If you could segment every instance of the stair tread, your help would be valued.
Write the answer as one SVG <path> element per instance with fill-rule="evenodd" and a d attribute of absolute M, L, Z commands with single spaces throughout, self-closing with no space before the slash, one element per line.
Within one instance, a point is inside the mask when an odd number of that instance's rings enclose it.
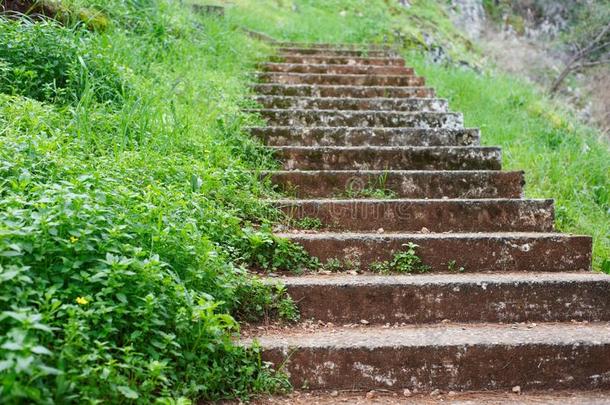
<path fill-rule="evenodd" d="M 253 400 L 252 405 L 335 405 L 341 403 L 356 405 L 427 405 L 445 403 L 456 405 L 582 405 L 610 405 L 610 391 L 597 390 L 583 391 L 568 391 L 564 390 L 554 391 L 515 393 L 510 389 L 489 391 L 442 392 L 432 398 L 429 391 L 417 393 L 409 393 L 409 397 L 405 397 L 402 390 L 395 392 L 386 390 L 374 391 L 374 395 L 362 390 L 353 390 L 338 391 L 296 392 L 286 396 L 266 396 Z"/>
<path fill-rule="evenodd" d="M 445 239 L 449 238 L 456 239 L 506 238 L 543 238 L 590 237 L 586 235 L 558 232 L 454 232 L 432 233 L 394 232 L 385 232 L 381 233 L 373 232 L 358 232 L 342 231 L 334 232 L 330 231 L 326 232 L 295 231 L 293 232 L 279 232 L 275 234 L 280 237 L 292 237 L 297 236 L 304 239 L 363 239 L 367 238 L 372 239 L 406 239 L 410 238 L 417 239 Z"/>
<path fill-rule="evenodd" d="M 335 349 L 364 348 L 373 349 L 381 347 L 430 347 L 453 346 L 509 346 L 532 345 L 610 345 L 610 322 L 581 323 L 580 324 L 566 323 L 542 323 L 535 326 L 516 324 L 461 324 L 409 325 L 389 328 L 380 326 L 360 327 L 340 327 L 313 329 L 304 329 L 294 328 L 290 331 L 282 330 L 271 331 L 245 340 L 246 344 L 256 339 L 265 349 L 287 349 L 291 347 L 308 348 L 331 348 Z"/>
<path fill-rule="evenodd" d="M 279 95 L 258 95 L 253 97 L 253 99 L 267 99 L 271 98 L 280 100 L 284 99 L 297 100 L 313 100 L 336 101 L 351 101 L 355 102 L 364 100 L 362 98 L 352 97 L 327 97 L 305 96 Z M 446 101 L 449 99 L 436 97 L 406 97 L 402 98 L 398 97 L 373 97 L 365 99 L 367 102 L 372 101 L 398 101 L 405 102 L 424 101 L 428 102 L 439 101 Z M 311 109 L 303 109 L 301 110 L 311 111 Z M 332 112 L 336 110 L 328 110 Z M 345 111 L 351 111 L 350 109 Z M 376 111 L 375 109 L 370 111 Z"/>
<path fill-rule="evenodd" d="M 348 115 L 367 115 L 371 114 L 380 115 L 428 115 L 426 114 L 435 115 L 463 115 L 458 112 L 437 112 L 415 111 L 402 111 L 370 110 L 346 110 L 324 109 L 314 109 L 294 108 L 287 110 L 288 109 L 272 108 L 253 108 L 244 110 L 248 112 L 266 112 L 289 113 L 293 114 L 300 113 L 314 114 L 321 113 L 345 114 Z"/>
<path fill-rule="evenodd" d="M 383 90 L 398 89 L 402 91 L 411 90 L 422 90 L 420 89 L 434 90 L 430 87 L 422 86 L 394 86 L 390 85 L 382 86 L 343 85 L 327 84 L 295 84 L 273 83 L 251 83 L 250 86 L 253 87 L 271 87 L 294 88 L 310 88 L 312 87 L 324 89 L 330 88 L 347 89 L 356 88 L 354 89 L 373 90 Z"/>
<path fill-rule="evenodd" d="M 575 283 L 582 282 L 598 281 L 610 283 L 610 275 L 591 271 L 575 271 L 573 272 L 533 272 L 529 273 L 517 272 L 512 273 L 508 272 L 465 273 L 457 274 L 452 273 L 379 275 L 371 274 L 309 274 L 297 276 L 269 277 L 265 278 L 265 282 L 273 284 L 279 280 L 287 286 L 334 286 L 357 287 L 372 285 L 390 285 L 394 286 L 405 285 L 481 284 L 486 283 L 504 284 L 531 283 L 542 284 L 571 282 Z"/>
<path fill-rule="evenodd" d="M 547 203 L 555 201 L 551 198 L 490 198 L 484 199 L 462 198 L 428 198 L 424 199 L 414 198 L 342 198 L 280 198 L 268 199 L 265 200 L 277 204 L 282 204 L 295 205 L 309 203 L 329 204 L 336 203 L 352 203 L 365 204 L 369 203 L 378 204 L 395 203 L 430 204 L 446 203 L 450 204 L 455 203 L 490 204 L 497 203 Z"/>
<path fill-rule="evenodd" d="M 354 175 L 363 174 L 371 174 L 375 175 L 392 174 L 427 175 L 438 175 L 438 174 L 450 176 L 486 174 L 496 174 L 519 173 L 524 173 L 520 170 L 507 171 L 487 170 L 404 170 L 398 169 L 376 170 L 368 170 L 364 169 L 360 170 L 334 170 L 330 169 L 326 170 L 307 170 L 295 169 L 293 170 L 269 170 L 261 171 L 262 175 L 271 174 L 298 174 L 315 176 L 322 174 L 349 174 Z"/>
<path fill-rule="evenodd" d="M 360 78 L 368 76 L 378 78 L 382 78 L 389 77 L 393 78 L 416 77 L 420 77 L 420 76 L 400 74 L 383 74 L 373 73 L 361 74 L 339 73 L 316 73 L 288 72 L 279 72 L 261 71 L 252 72 L 256 75 L 263 76 L 285 76 L 304 77 L 311 76 L 334 77 L 338 76 L 345 77 L 349 77 Z"/>

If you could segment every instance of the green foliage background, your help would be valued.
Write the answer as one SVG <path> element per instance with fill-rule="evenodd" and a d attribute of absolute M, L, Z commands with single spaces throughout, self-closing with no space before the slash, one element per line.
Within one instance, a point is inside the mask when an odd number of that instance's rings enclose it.
<path fill-rule="evenodd" d="M 274 166 L 266 152 L 242 130 L 257 118 L 241 112 L 254 63 L 267 51 L 224 21 L 198 17 L 173 2 L 151 1 L 105 5 L 113 23 L 105 32 L 92 32 L 80 24 L 65 26 L 52 22 L 0 20 L 0 63 L 4 74 L 0 80 L 0 328 L 0 395 L 2 402 L 60 403 L 105 401 L 150 403 L 161 398 L 215 399 L 286 388 L 287 382 L 260 363 L 257 348 L 243 348 L 234 343 L 239 328 L 236 320 L 256 320 L 267 317 L 294 319 L 299 316 L 281 286 L 268 286 L 246 272 L 245 266 L 267 269 L 296 269 L 309 263 L 301 248 L 273 236 L 269 227 L 277 213 L 258 200 L 272 192 L 258 177 L 257 171 Z"/>

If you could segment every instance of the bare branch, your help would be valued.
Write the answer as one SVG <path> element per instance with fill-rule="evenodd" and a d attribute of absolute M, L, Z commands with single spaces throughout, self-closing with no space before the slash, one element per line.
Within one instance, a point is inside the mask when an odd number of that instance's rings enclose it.
<path fill-rule="evenodd" d="M 580 63 L 574 70 L 580 70 L 580 69 L 592 67 L 604 64 L 610 64 L 610 59 L 604 59 L 602 60 L 587 62 Z"/>
<path fill-rule="evenodd" d="M 556 92 L 569 74 L 576 71 L 610 62 L 608 59 L 600 59 L 599 61 L 591 60 L 587 61 L 591 55 L 604 49 L 610 45 L 610 41 L 605 40 L 606 35 L 610 32 L 610 22 L 599 31 L 586 47 L 582 48 L 578 43 L 573 44 L 576 50 L 575 54 L 572 57 L 566 64 L 563 69 L 553 83 L 550 89 L 551 94 Z"/>

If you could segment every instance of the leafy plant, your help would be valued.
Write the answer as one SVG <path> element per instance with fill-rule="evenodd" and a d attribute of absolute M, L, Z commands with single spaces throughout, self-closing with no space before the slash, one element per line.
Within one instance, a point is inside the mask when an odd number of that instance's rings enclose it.
<path fill-rule="evenodd" d="M 43 101 L 52 101 L 75 102 L 89 90 L 98 101 L 119 101 L 125 90 L 125 84 L 119 73 L 119 69 L 105 54 L 105 50 L 99 46 L 89 32 L 80 28 L 66 28 L 50 20 L 35 23 L 27 20 L 17 21 L 0 17 L 0 58 L 2 75 L 0 77 L 0 92 L 17 95 L 22 95 Z"/>
<path fill-rule="evenodd" d="M 322 269 L 326 271 L 336 272 L 342 270 L 343 266 L 341 262 L 338 258 L 330 258 L 322 265 Z"/>
<path fill-rule="evenodd" d="M 417 256 L 416 251 L 417 245 L 411 242 L 407 243 L 408 244 L 403 245 L 406 249 L 395 253 L 390 261 L 375 262 L 370 265 L 370 270 L 374 272 L 382 274 L 397 273 L 407 273 L 411 274 L 416 273 L 425 273 L 429 271 L 430 267 L 424 264 L 419 256 Z"/>
<path fill-rule="evenodd" d="M 448 270 L 452 272 L 460 272 L 460 273 L 465 271 L 465 268 L 462 266 L 458 266 L 456 260 L 450 260 L 447 264 Z"/>
<path fill-rule="evenodd" d="M 292 223 L 295 228 L 309 230 L 317 230 L 323 227 L 323 223 L 319 218 L 311 217 L 303 217 L 292 221 Z"/>
<path fill-rule="evenodd" d="M 348 198 L 363 198 L 386 199 L 396 198 L 396 192 L 387 188 L 386 189 L 387 177 L 387 173 L 385 173 L 373 180 L 369 180 L 366 185 L 362 186 L 352 182 L 349 183 L 345 191 L 345 196 Z"/>

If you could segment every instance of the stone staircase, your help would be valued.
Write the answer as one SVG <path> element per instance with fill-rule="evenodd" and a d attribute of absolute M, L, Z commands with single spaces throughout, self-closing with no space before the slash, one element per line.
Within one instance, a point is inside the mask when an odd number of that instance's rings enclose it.
<path fill-rule="evenodd" d="M 273 202 L 296 221 L 316 217 L 323 226 L 316 231 L 292 230 L 280 235 L 303 245 L 314 256 L 337 265 L 335 273 L 282 277 L 304 320 L 314 320 L 288 328 L 269 328 L 254 337 L 263 346 L 263 358 L 284 369 L 296 388 L 332 390 L 509 390 L 516 385 L 524 389 L 610 389 L 610 277 L 591 272 L 591 237 L 554 233 L 553 201 L 522 198 L 523 172 L 501 172 L 501 149 L 481 146 L 479 130 L 464 127 L 461 113 L 449 112 L 447 100 L 435 98 L 435 92 L 388 49 L 283 43 L 272 61 L 261 65 L 255 99 L 262 108 L 257 110 L 269 124 L 251 131 L 275 151 L 284 168 L 266 175 L 293 197 Z M 367 271 L 371 266 L 391 258 L 411 243 L 417 244 L 416 253 L 429 270 L 423 274 L 376 275 Z"/>

